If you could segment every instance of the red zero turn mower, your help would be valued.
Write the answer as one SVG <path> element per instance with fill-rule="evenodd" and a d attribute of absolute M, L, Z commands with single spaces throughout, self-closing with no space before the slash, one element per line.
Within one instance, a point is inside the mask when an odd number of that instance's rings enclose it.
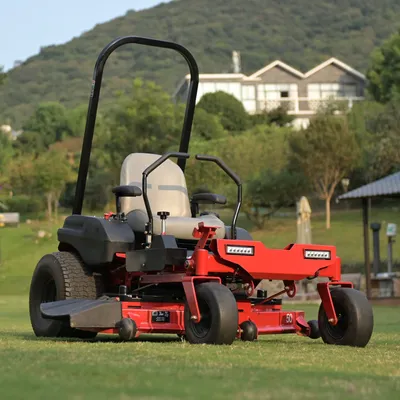
<path fill-rule="evenodd" d="M 116 39 L 102 50 L 95 66 L 73 212 L 58 231 L 59 251 L 46 255 L 39 261 L 32 278 L 29 304 L 32 327 L 36 336 L 94 338 L 98 333 L 117 334 L 125 341 L 146 333 L 177 334 L 191 343 L 230 344 L 237 338 L 251 342 L 263 334 L 294 333 L 315 339 L 322 337 L 324 343 L 364 347 L 369 342 L 373 329 L 373 310 L 364 294 L 354 289 L 351 282 L 342 282 L 340 261 L 333 246 L 291 244 L 283 249 L 270 249 L 252 238 L 248 232 L 236 226 L 242 199 L 242 187 L 239 177 L 222 161 L 216 157 L 196 155 L 197 160 L 216 163 L 237 185 L 237 204 L 231 226 L 226 226 L 215 213 L 199 213 L 199 203 L 226 204 L 226 197 L 210 193 L 195 194 L 189 199 L 184 173 L 196 100 L 199 77 L 196 61 L 188 50 L 175 43 L 139 37 L 129 36 Z M 187 105 L 179 151 L 162 155 L 135 153 L 126 156 L 121 169 L 120 185 L 112 190 L 116 197 L 116 212 L 99 217 L 81 215 L 103 70 L 106 60 L 115 49 L 128 43 L 173 49 L 183 55 L 190 69 L 191 79 L 188 89 Z M 304 311 L 283 311 L 279 295 L 286 294 L 293 298 L 296 294 L 295 281 L 326 276 L 326 282 L 317 284 L 321 302 L 317 320 L 306 321 Z M 283 281 L 284 290 L 271 295 L 254 288 L 264 279 Z M 170 158 L 178 158 L 177 164 Z"/>

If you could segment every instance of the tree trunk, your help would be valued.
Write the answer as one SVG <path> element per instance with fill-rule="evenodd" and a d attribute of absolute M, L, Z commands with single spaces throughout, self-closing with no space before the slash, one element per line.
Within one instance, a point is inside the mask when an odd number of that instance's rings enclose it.
<path fill-rule="evenodd" d="M 331 211 L 330 206 L 331 196 L 330 196 L 325 199 L 326 205 L 326 229 L 330 229 L 331 223 Z"/>
<path fill-rule="evenodd" d="M 46 195 L 47 199 L 47 208 L 48 220 L 50 221 L 52 217 L 52 195 L 53 194 L 49 193 Z"/>
<path fill-rule="evenodd" d="M 57 194 L 53 200 L 54 202 L 54 213 L 55 219 L 57 222 L 58 216 L 58 197 Z"/>

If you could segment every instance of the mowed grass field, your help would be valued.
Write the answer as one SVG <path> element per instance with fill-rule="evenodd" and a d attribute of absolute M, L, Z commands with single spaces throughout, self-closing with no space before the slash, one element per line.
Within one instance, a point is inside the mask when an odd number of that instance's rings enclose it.
<path fill-rule="evenodd" d="M 27 296 L 0 296 L 0 396 L 1 400 L 34 399 L 115 399 L 119 400 L 136 399 L 305 399 L 397 399 L 400 392 L 400 311 L 395 308 L 375 307 L 375 331 L 368 346 L 360 349 L 325 345 L 321 339 L 315 340 L 294 335 L 263 336 L 258 342 L 246 343 L 238 341 L 231 346 L 197 346 L 182 342 L 174 336 L 147 336 L 139 341 L 122 343 L 110 336 L 100 337 L 91 342 L 39 339 L 34 336 L 30 327 Z M 308 318 L 316 318 L 317 305 L 305 305 L 300 307 L 305 310 Z"/>
<path fill-rule="evenodd" d="M 32 271 L 42 255 L 57 250 L 56 231 L 59 225 L 38 222 L 29 225 L 21 224 L 20 228 L 0 229 L 1 252 L 0 271 L 0 399 L 108 399 L 283 399 L 397 399 L 400 392 L 400 308 L 375 306 L 375 329 L 370 344 L 363 349 L 325 345 L 322 341 L 290 335 L 265 336 L 252 343 L 235 342 L 232 346 L 193 346 L 179 340 L 174 336 L 146 336 L 137 341 L 122 343 L 110 336 L 101 336 L 92 342 L 38 339 L 34 336 L 30 325 L 27 298 Z M 347 213 L 335 213 L 333 217 L 331 230 L 325 231 L 323 216 L 315 216 L 312 221 L 314 243 L 335 244 L 344 262 L 361 262 L 363 256 L 361 214 L 358 210 Z M 263 232 L 253 232 L 253 236 L 270 247 L 283 247 L 296 239 L 296 224 L 294 218 L 273 218 Z M 398 212 L 387 210 L 374 210 L 371 220 L 383 223 L 384 231 L 386 222 L 400 223 Z M 316 319 L 319 305 L 284 305 L 285 308 L 305 309 L 307 319 Z M 51 234 L 51 238 L 37 239 L 36 232 L 41 229 Z M 396 259 L 400 259 L 400 252 L 395 242 L 394 253 Z M 248 228 L 248 222 L 242 219 L 240 225 Z M 382 246 L 386 243 L 381 234 Z"/>

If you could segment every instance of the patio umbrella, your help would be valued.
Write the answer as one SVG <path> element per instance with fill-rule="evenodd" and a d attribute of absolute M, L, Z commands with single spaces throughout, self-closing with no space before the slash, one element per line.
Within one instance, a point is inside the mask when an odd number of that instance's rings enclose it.
<path fill-rule="evenodd" d="M 297 204 L 297 236 L 296 243 L 301 244 L 312 244 L 311 225 L 310 221 L 311 217 L 311 208 L 307 198 L 304 195 Z M 307 280 L 301 281 L 303 295 L 303 299 L 306 300 L 307 298 L 308 289 Z"/>
<path fill-rule="evenodd" d="M 311 225 L 310 221 L 311 217 L 311 208 L 307 198 L 304 195 L 297 204 L 297 236 L 296 243 L 303 244 L 312 244 Z"/>

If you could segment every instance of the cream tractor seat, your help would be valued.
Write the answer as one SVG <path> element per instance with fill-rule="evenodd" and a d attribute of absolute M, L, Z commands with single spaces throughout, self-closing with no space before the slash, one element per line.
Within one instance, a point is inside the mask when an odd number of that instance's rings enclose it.
<path fill-rule="evenodd" d="M 193 230 L 198 227 L 199 222 L 203 222 L 208 225 L 219 226 L 214 237 L 221 239 L 225 237 L 225 224 L 214 215 L 208 215 L 192 218 L 185 177 L 179 166 L 169 159 L 148 175 L 147 193 L 153 216 L 153 234 L 161 234 L 161 221 L 156 212 L 166 211 L 170 213 L 166 221 L 166 234 L 174 236 L 178 239 L 189 239 L 196 240 L 193 236 Z M 121 168 L 120 185 L 132 185 L 142 188 L 142 172 L 151 164 L 158 159 L 160 155 L 144 153 L 132 153 L 126 157 Z M 144 202 L 143 196 L 121 198 L 121 211 L 125 213 L 130 227 L 137 232 L 144 232 L 148 218 Z"/>

